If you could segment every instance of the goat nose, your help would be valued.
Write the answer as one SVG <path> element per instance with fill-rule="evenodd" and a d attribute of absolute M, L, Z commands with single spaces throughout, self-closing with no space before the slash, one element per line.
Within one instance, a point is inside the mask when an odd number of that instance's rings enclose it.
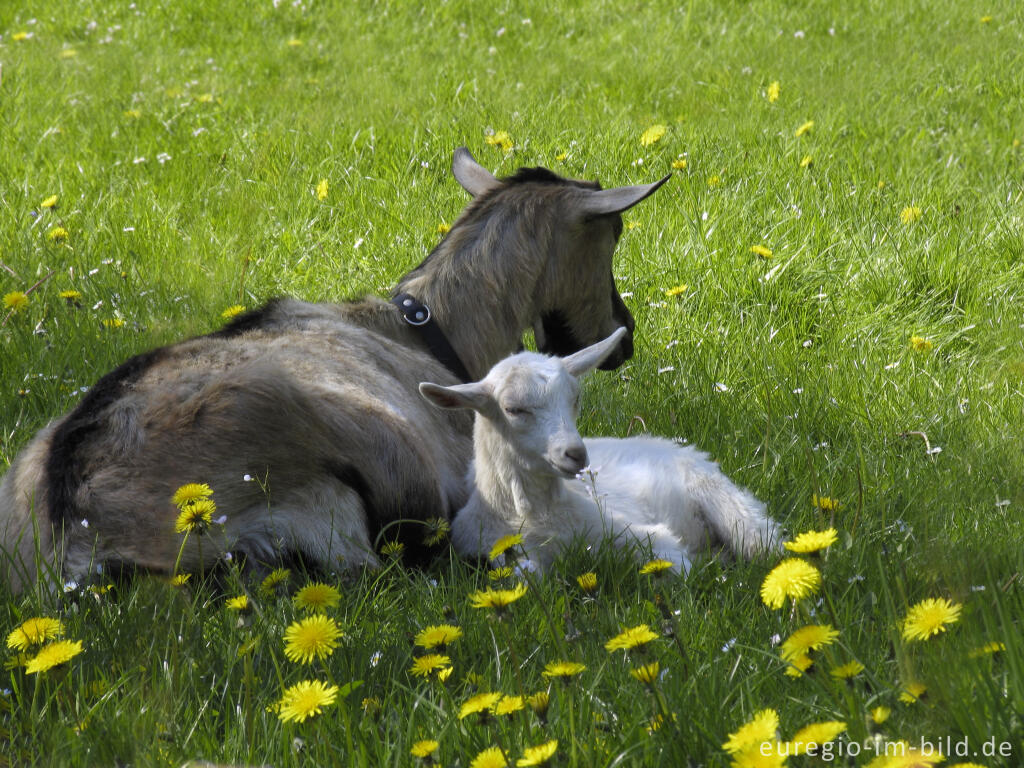
<path fill-rule="evenodd" d="M 575 465 L 578 469 L 582 469 L 586 465 L 588 457 L 586 447 L 581 444 L 564 449 L 564 456 L 568 461 Z"/>

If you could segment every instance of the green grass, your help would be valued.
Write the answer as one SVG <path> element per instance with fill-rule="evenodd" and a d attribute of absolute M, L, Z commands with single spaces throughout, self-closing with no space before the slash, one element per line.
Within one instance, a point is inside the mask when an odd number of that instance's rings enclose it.
<path fill-rule="evenodd" d="M 58 616 L 85 651 L 62 668 L 32 676 L 17 667 L 0 672 L 0 765 L 175 765 L 197 758 L 272 765 L 410 765 L 413 741 L 436 737 L 441 764 L 467 766 L 484 747 L 499 744 L 514 762 L 526 746 L 558 738 L 555 765 L 728 765 L 721 743 L 759 709 L 777 709 L 785 738 L 810 721 L 843 720 L 847 746 L 870 738 L 968 741 L 980 765 L 1016 765 L 1024 748 L 1022 540 L 1024 391 L 1024 12 L 1014 4 L 781 2 L 577 3 L 562 9 L 547 3 L 289 3 L 179 2 L 162 8 L 84 1 L 35 6 L 16 0 L 0 7 L 0 295 L 34 288 L 24 311 L 1 315 L 0 467 L 102 374 L 133 353 L 219 327 L 221 310 L 286 293 L 317 301 L 384 293 L 427 253 L 467 200 L 447 170 L 452 150 L 462 143 L 499 175 L 530 164 L 610 184 L 651 182 L 687 159 L 669 184 L 629 214 L 614 269 L 638 324 L 637 357 L 617 372 L 593 377 L 586 389 L 584 431 L 619 434 L 640 429 L 689 439 L 710 452 L 793 532 L 835 524 L 841 539 L 824 557 L 822 599 L 771 612 L 757 592 L 773 562 L 699 566 L 687 581 L 641 577 L 627 556 L 574 549 L 499 621 L 468 605 L 468 594 L 489 583 L 485 571 L 447 556 L 423 573 L 391 564 L 380 572 L 337 575 L 342 646 L 325 661 L 302 667 L 285 660 L 281 635 L 296 613 L 287 599 L 265 600 L 233 577 L 176 591 L 155 578 L 128 582 L 105 594 L 10 596 L 0 584 L 0 628 L 7 633 L 30 615 Z M 545 662 L 572 659 L 588 667 L 574 683 L 553 685 L 547 721 L 523 712 L 484 724 L 456 717 L 461 703 L 478 689 L 528 694 L 546 687 Z M 809 621 L 832 623 L 842 634 L 803 679 L 788 678 L 771 639 Z M 450 649 L 455 671 L 444 685 L 410 676 L 415 633 L 447 619 L 466 633 Z M 663 633 L 647 653 L 667 672 L 651 694 L 602 645 L 624 627 L 644 623 Z M 350 687 L 325 713 L 302 724 L 283 724 L 271 710 L 284 688 L 310 676 Z M 926 597 L 947 597 L 964 605 L 960 620 L 928 642 L 905 643 L 897 629 L 909 606 Z M 866 670 L 849 685 L 830 680 L 829 666 L 856 658 Z M 240 622 L 223 599 L 248 588 L 257 608 Z M 911 679 L 928 685 L 926 698 L 908 706 L 896 698 Z M 487 130 L 507 130 L 516 144 L 509 154 L 484 143 Z M 598 592 L 585 596 L 574 579 L 588 569 L 598 573 Z M 639 137 L 653 123 L 668 127 L 662 140 L 644 148 Z M 868 725 L 866 712 L 879 704 L 893 709 L 884 725 Z M 989 739 L 1010 744 L 1010 757 L 979 754 Z M 994 640 L 1006 650 L 972 659 L 969 651 Z M 814 494 L 839 500 L 832 513 L 813 506 Z M 82 292 L 78 306 L 57 296 L 66 288 Z M 927 351 L 909 347 L 915 334 L 931 341 Z M 325 201 L 313 194 L 321 178 L 330 182 Z M 922 209 L 918 221 L 900 220 L 911 205 Z M 751 254 L 752 244 L 771 248 L 770 260 Z M 46 237 L 58 225 L 69 231 L 63 242 Z"/>

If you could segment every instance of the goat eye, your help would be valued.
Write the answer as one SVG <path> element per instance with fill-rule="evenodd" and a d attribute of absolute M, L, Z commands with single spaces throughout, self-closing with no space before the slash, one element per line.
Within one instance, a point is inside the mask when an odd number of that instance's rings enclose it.
<path fill-rule="evenodd" d="M 529 414 L 528 410 L 524 408 L 512 406 L 507 406 L 503 408 L 507 415 L 511 417 L 521 417 Z"/>

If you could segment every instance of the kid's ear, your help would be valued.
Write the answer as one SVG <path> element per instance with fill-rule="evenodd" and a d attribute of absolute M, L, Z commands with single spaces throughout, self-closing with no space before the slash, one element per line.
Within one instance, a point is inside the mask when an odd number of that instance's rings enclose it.
<path fill-rule="evenodd" d="M 428 382 L 419 383 L 419 392 L 426 400 L 438 408 L 447 409 L 453 409 L 468 408 L 479 412 L 490 402 L 491 398 L 489 393 L 482 383 L 476 382 L 447 387 Z"/>
<path fill-rule="evenodd" d="M 608 337 L 567 357 L 563 358 L 563 362 L 570 374 L 579 377 L 593 370 L 600 365 L 607 356 L 618 347 L 620 340 L 627 332 L 626 327 L 620 327 Z"/>

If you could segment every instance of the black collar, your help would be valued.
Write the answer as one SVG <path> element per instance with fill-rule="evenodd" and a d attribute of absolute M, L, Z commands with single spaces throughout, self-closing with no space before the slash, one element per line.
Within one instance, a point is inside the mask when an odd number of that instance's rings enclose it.
<path fill-rule="evenodd" d="M 462 382 L 470 382 L 472 378 L 427 306 L 407 293 L 399 293 L 391 299 L 391 303 L 399 308 L 405 321 L 416 330 L 435 358 Z"/>

